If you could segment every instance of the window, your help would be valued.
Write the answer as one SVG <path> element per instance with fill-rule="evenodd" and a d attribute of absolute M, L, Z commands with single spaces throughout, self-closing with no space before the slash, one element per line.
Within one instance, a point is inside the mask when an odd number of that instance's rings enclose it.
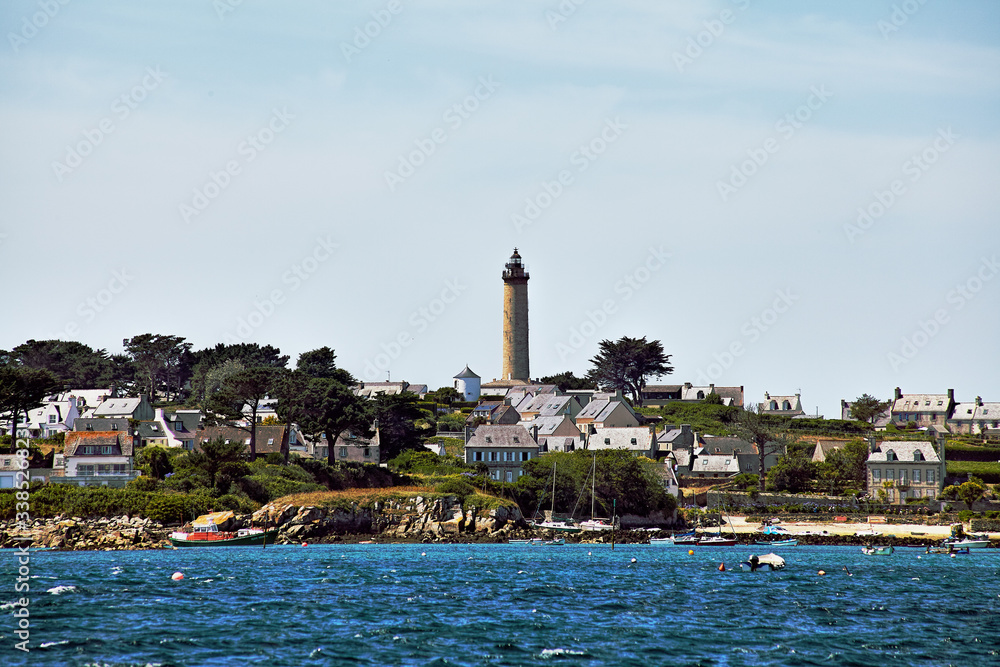
<path fill-rule="evenodd" d="M 494 462 L 498 461 L 497 451 L 492 451 L 488 454 L 490 454 L 490 462 Z"/>
<path fill-rule="evenodd" d="M 267 445 L 273 445 L 274 443 L 274 439 L 269 437 Z"/>
<path fill-rule="evenodd" d="M 486 443 L 492 443 L 492 437 L 487 435 L 485 438 Z"/>
<path fill-rule="evenodd" d="M 886 451 L 886 460 L 889 461 L 894 461 L 898 460 L 896 453 L 891 449 Z"/>
<path fill-rule="evenodd" d="M 922 461 L 926 460 L 921 450 L 915 450 L 913 458 L 914 461 Z"/>
<path fill-rule="evenodd" d="M 782 404 L 782 410 L 790 410 L 792 409 L 790 404 L 789 401 L 785 400 Z"/>
<path fill-rule="evenodd" d="M 637 439 L 635 438 L 631 438 L 630 443 L 630 444 L 634 446 L 637 445 Z"/>
<path fill-rule="evenodd" d="M 917 469 L 912 471 L 912 479 L 914 483 L 920 483 L 921 481 L 921 470 Z"/>
<path fill-rule="evenodd" d="M 874 482 L 879 483 L 880 483 L 881 479 L 881 469 L 873 469 L 872 472 L 872 477 Z"/>
<path fill-rule="evenodd" d="M 697 393 L 697 399 L 700 400 L 704 399 L 705 397 L 705 395 L 703 391 L 699 390 Z"/>
<path fill-rule="evenodd" d="M 890 481 L 894 481 L 895 479 L 895 471 L 892 469 L 886 469 L 886 480 Z"/>
<path fill-rule="evenodd" d="M 495 481 L 499 481 L 500 479 L 500 472 L 499 470 L 495 470 L 491 472 L 491 476 Z"/>
<path fill-rule="evenodd" d="M 900 470 L 899 473 L 899 484 L 902 485 L 906 485 L 907 483 L 907 471 L 905 470 Z"/>
<path fill-rule="evenodd" d="M 50 414 L 48 418 L 48 423 L 52 424 L 56 423 L 56 415 L 54 414 Z"/>
<path fill-rule="evenodd" d="M 524 451 L 526 452 L 521 452 L 521 461 L 526 461 L 530 460 L 530 452 Z"/>
<path fill-rule="evenodd" d="M 364 458 L 371 458 L 371 455 L 370 448 L 365 446 L 363 454 Z"/>
<path fill-rule="evenodd" d="M 520 443 L 519 437 L 517 436 L 513 436 L 513 442 L 516 443 Z"/>
<path fill-rule="evenodd" d="M 114 452 L 114 447 L 112 446 L 101 446 L 101 454 L 113 454 Z"/>
<path fill-rule="evenodd" d="M 339 454 L 341 458 L 346 458 L 347 456 L 347 447 L 340 447 L 339 450 Z"/>
<path fill-rule="evenodd" d="M 935 481 L 935 474 L 933 470 L 927 470 L 926 473 L 926 482 L 929 483 L 934 483 Z M 934 496 L 930 496 L 928 497 L 932 497 Z"/>
<path fill-rule="evenodd" d="M 508 482 L 512 482 L 513 480 L 513 471 L 507 471 L 506 474 L 506 481 Z"/>
<path fill-rule="evenodd" d="M 483 461 L 483 452 L 479 451 L 475 451 L 473 455 L 473 460 L 476 461 Z"/>
<path fill-rule="evenodd" d="M 604 444 L 606 445 L 610 445 L 611 441 L 610 438 L 606 437 L 604 440 Z"/>

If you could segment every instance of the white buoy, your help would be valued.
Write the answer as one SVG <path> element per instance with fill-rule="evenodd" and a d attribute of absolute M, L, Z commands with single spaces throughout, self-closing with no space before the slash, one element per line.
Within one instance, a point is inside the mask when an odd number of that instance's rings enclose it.
<path fill-rule="evenodd" d="M 631 560 L 631 563 L 636 563 L 637 561 L 637 559 L 633 557 Z"/>
<path fill-rule="evenodd" d="M 422 552 L 421 555 L 422 556 L 426 556 L 426 552 Z"/>
<path fill-rule="evenodd" d="M 180 572 L 176 572 L 171 575 L 172 580 L 179 581 L 184 579 L 184 574 Z"/>

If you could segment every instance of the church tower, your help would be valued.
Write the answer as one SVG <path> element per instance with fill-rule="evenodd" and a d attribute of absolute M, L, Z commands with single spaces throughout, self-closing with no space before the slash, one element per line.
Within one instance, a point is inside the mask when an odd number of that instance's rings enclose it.
<path fill-rule="evenodd" d="M 502 274 L 504 286 L 503 355 L 503 372 L 502 379 L 529 381 L 528 312 L 528 301 L 527 284 L 529 277 L 522 264 L 521 258 L 516 247 Z"/>

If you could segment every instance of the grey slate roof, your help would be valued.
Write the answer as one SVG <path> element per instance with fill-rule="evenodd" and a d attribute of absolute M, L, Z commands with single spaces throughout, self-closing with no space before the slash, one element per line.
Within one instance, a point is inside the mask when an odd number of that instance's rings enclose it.
<path fill-rule="evenodd" d="M 894 452 L 897 458 L 893 462 L 905 463 L 922 462 L 940 462 L 935 444 L 924 441 L 884 441 L 877 444 L 876 451 L 869 454 L 868 462 L 875 463 L 883 463 L 888 461 L 888 451 Z M 913 456 L 919 451 L 923 456 L 922 460 Z"/>
<path fill-rule="evenodd" d="M 474 378 L 480 378 L 480 376 L 475 373 L 466 365 L 464 369 L 457 375 L 453 376 L 455 379 Z"/>
<path fill-rule="evenodd" d="M 529 432 L 522 426 L 518 424 L 511 425 L 482 425 L 476 428 L 475 432 L 466 445 L 466 448 L 472 447 L 487 448 L 537 448 L 537 444 L 532 438 Z"/>
<path fill-rule="evenodd" d="M 77 456 L 79 448 L 85 446 L 117 446 L 119 452 L 112 456 L 133 456 L 133 437 L 123 432 L 85 432 L 71 431 L 66 434 L 64 449 L 64 456 Z M 88 454 L 88 456 L 101 456 L 101 454 Z"/>
<path fill-rule="evenodd" d="M 74 431 L 116 431 L 127 432 L 129 428 L 129 419 L 123 417 L 119 418 L 78 418 L 74 423 Z"/>

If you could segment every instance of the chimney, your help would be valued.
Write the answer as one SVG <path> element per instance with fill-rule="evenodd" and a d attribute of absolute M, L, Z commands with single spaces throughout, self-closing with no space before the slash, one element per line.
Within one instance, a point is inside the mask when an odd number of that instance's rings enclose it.
<path fill-rule="evenodd" d="M 711 394 L 715 393 L 715 387 L 714 383 L 710 383 L 709 388 L 709 392 L 707 393 Z"/>
<path fill-rule="evenodd" d="M 869 437 L 869 449 L 871 453 L 874 453 L 877 449 L 876 439 L 874 435 L 870 436 Z"/>
<path fill-rule="evenodd" d="M 895 393 L 894 398 L 896 400 L 902 399 L 902 395 L 900 387 L 896 387 L 895 389 Z"/>
<path fill-rule="evenodd" d="M 949 403 L 954 403 L 954 389 L 948 389 L 947 392 Z"/>
<path fill-rule="evenodd" d="M 537 445 L 538 439 L 539 428 L 537 425 L 533 425 L 531 429 L 531 435 L 533 439 L 536 443 Z"/>
<path fill-rule="evenodd" d="M 979 396 L 977 396 L 975 402 L 976 406 L 982 406 L 983 402 L 981 397 Z"/>

